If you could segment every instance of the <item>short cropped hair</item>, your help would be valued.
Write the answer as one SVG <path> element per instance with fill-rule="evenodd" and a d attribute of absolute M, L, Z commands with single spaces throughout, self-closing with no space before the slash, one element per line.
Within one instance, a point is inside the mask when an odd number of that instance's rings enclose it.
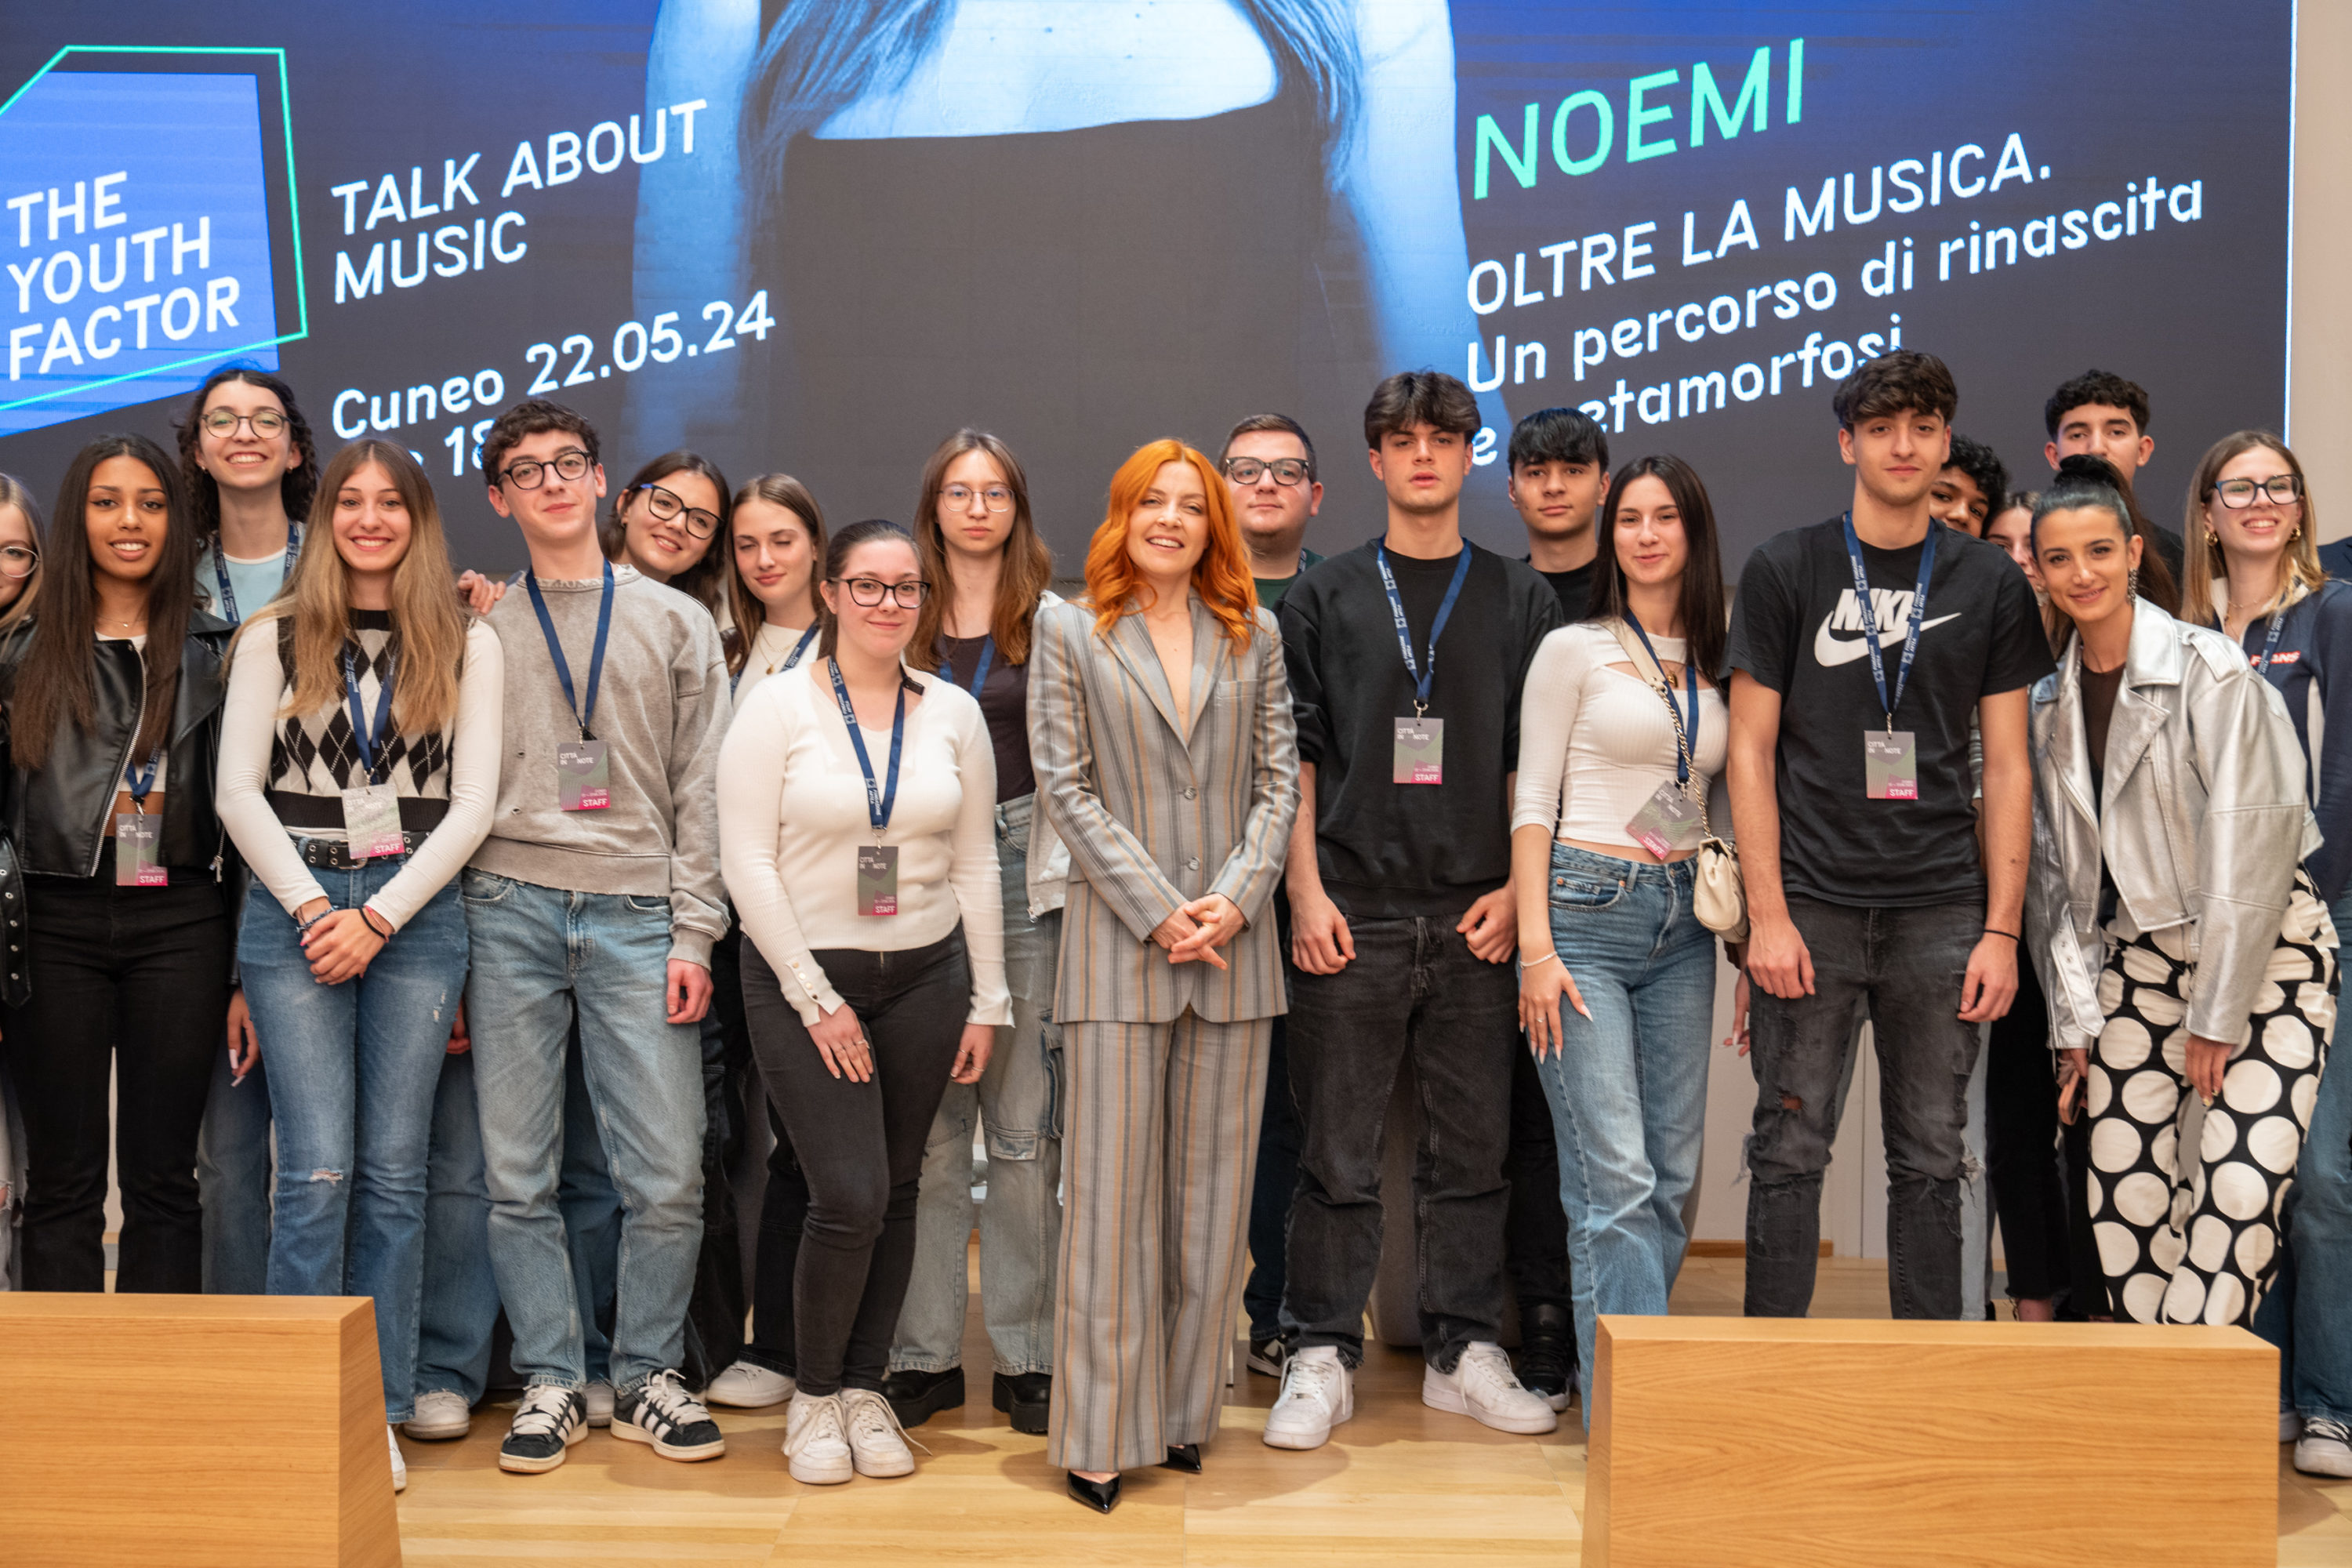
<path fill-rule="evenodd" d="M 501 483 L 500 468 L 504 456 L 527 437 L 551 430 L 563 431 L 577 437 L 593 464 L 600 461 L 598 438 L 594 428 L 580 413 L 548 399 L 526 399 L 499 415 L 480 446 L 480 466 L 489 486 Z"/>
<path fill-rule="evenodd" d="M 1950 438 L 1950 453 L 1945 468 L 1958 469 L 1971 480 L 1987 502 L 1987 520 L 2005 510 L 2008 479 L 2005 466 L 1990 446 L 1955 432 Z"/>
<path fill-rule="evenodd" d="M 2138 384 L 2110 372 L 2092 368 L 2063 384 L 2045 403 L 2045 426 L 2048 437 L 2054 441 L 2065 414 L 2088 405 L 2123 408 L 2130 415 L 2137 430 L 2144 436 L 2149 427 L 2149 403 L 2147 392 Z"/>
<path fill-rule="evenodd" d="M 1380 383 L 1366 407 L 1363 423 L 1368 447 L 1379 447 L 1388 435 L 1425 424 L 1442 431 L 1468 438 L 1481 427 L 1481 419 L 1475 396 L 1462 381 L 1434 369 L 1397 373 Z"/>
<path fill-rule="evenodd" d="M 1242 434 L 1265 432 L 1287 434 L 1296 437 L 1302 445 L 1310 484 L 1319 479 L 1314 445 L 1304 426 L 1289 416 L 1278 413 L 1263 413 L 1246 416 L 1235 424 L 1227 435 L 1218 455 L 1218 463 L 1221 469 L 1234 442 Z"/>
<path fill-rule="evenodd" d="M 1538 410 L 1521 418 L 1513 428 L 1508 446 L 1508 469 L 1515 474 L 1522 466 L 1556 462 L 1590 465 L 1605 470 L 1609 464 L 1607 437 L 1599 423 L 1578 408 L 1557 406 Z"/>
<path fill-rule="evenodd" d="M 1937 356 L 1912 350 L 1897 350 L 1863 363 L 1841 383 L 1832 398 L 1832 406 L 1841 428 L 1851 431 L 1858 422 L 1908 412 L 1937 415 L 1948 423 L 1957 412 L 1957 390 L 1948 367 Z"/>

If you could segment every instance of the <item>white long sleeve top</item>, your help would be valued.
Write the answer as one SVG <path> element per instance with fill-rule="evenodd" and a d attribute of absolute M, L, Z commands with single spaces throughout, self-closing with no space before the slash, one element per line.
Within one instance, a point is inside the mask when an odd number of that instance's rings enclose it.
<path fill-rule="evenodd" d="M 1626 669 L 1626 654 L 1607 624 L 1585 621 L 1552 630 L 1537 649 L 1523 687 L 1519 757 L 1512 826 L 1543 826 L 1555 838 L 1634 847 L 1627 825 L 1661 784 L 1675 782 L 1678 751 L 1675 725 L 1654 685 Z M 1718 690 L 1702 685 L 1694 772 L 1706 781 L 1710 825 L 1718 837 L 1731 837 L 1731 821 L 1720 783 L 1727 751 L 1727 709 Z M 1687 656 L 1685 639 L 1652 637 L 1659 659 L 1680 664 Z M 1687 713 L 1685 689 L 1676 683 L 1677 708 Z"/>
<path fill-rule="evenodd" d="M 247 865 L 289 914 L 326 894 L 293 844 L 296 837 L 341 840 L 341 791 L 361 780 L 344 703 L 323 714 L 281 714 L 291 684 L 274 625 L 263 624 L 236 643 L 226 694 L 216 795 L 217 814 Z M 404 826 L 413 832 L 433 816 L 426 838 L 368 904 L 397 931 L 463 867 L 488 833 L 501 764 L 504 671 L 502 645 L 486 623 L 476 621 L 467 634 L 455 727 L 447 733 L 404 734 L 389 741 L 385 780 L 399 794 Z M 362 710 L 372 717 L 382 678 L 388 617 L 360 611 L 353 616 Z M 280 809 L 308 808 L 293 825 L 283 820 Z"/>
<path fill-rule="evenodd" d="M 777 974 L 786 998 L 808 1025 L 844 1004 L 814 954 L 824 950 L 906 951 L 940 942 L 961 921 L 973 980 L 969 1022 L 1001 1026 L 1013 1018 L 1003 955 L 1003 909 L 994 834 L 995 773 L 991 738 L 977 701 L 949 681 L 913 673 L 923 697 L 908 712 L 896 802 L 881 843 L 898 847 L 897 915 L 863 917 L 856 910 L 856 853 L 875 842 L 863 773 L 822 662 L 814 659 L 747 688 L 720 753 L 718 793 L 722 874 L 740 927 Z M 887 774 L 890 731 L 860 728 L 879 784 Z"/>

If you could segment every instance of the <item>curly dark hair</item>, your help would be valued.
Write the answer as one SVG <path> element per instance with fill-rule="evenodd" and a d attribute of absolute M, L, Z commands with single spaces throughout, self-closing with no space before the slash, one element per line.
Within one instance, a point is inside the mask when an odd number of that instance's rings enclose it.
<path fill-rule="evenodd" d="M 2127 411 L 2142 436 L 2148 430 L 2150 411 L 2147 393 L 2140 385 L 2111 372 L 2093 368 L 2060 385 L 2045 404 L 2045 426 L 2048 437 L 2054 442 L 2063 416 L 2074 409 L 2088 405 L 2116 407 Z"/>
<path fill-rule="evenodd" d="M 1949 456 L 1945 467 L 1958 469 L 1969 478 L 1985 500 L 1987 520 L 2005 510 L 2009 478 L 2004 465 L 1996 452 L 1986 444 L 1956 432 L 1951 436 Z"/>
<path fill-rule="evenodd" d="M 299 522 L 306 521 L 319 483 L 320 463 L 313 434 L 289 384 L 278 376 L 250 366 L 230 365 L 215 372 L 201 384 L 189 405 L 184 420 L 176 426 L 178 454 L 194 534 L 201 540 L 217 535 L 220 521 L 218 484 L 200 465 L 201 418 L 212 392 L 225 383 L 240 382 L 266 390 L 277 397 L 287 416 L 289 437 L 300 460 L 281 478 L 281 502 L 287 517 Z"/>
<path fill-rule="evenodd" d="M 1859 422 L 1905 412 L 1938 415 L 1948 423 L 1957 411 L 1957 389 L 1947 365 L 1936 356 L 1913 350 L 1896 350 L 1863 363 L 1842 382 L 1832 396 L 1832 406 L 1841 428 L 1850 430 Z"/>

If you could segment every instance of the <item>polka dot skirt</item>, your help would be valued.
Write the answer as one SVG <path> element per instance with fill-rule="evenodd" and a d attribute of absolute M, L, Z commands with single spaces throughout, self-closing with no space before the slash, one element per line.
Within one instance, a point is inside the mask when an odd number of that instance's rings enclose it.
<path fill-rule="evenodd" d="M 2246 1042 L 2233 1052 L 2184 1176 L 2176 1127 L 2186 1094 L 2187 1016 L 2194 987 L 2185 927 L 2148 933 L 2115 946 L 2100 976 L 2099 997 L 2105 1023 L 2091 1056 L 2086 1103 L 2090 1119 L 2088 1203 L 2102 1268 L 2121 1314 L 2134 1321 L 2250 1325 L 2275 1265 L 2281 1211 L 2311 1118 L 2336 1010 L 2339 981 L 2336 932 L 2309 878 L 2298 871 L 2281 933 L 2252 1005 Z"/>

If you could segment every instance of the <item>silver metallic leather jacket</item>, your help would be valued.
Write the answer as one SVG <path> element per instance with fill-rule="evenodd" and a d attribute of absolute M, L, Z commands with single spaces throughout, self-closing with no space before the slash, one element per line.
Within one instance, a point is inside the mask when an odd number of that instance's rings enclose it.
<path fill-rule="evenodd" d="M 2322 842 L 2305 793 L 2305 762 L 2280 696 L 2225 635 L 2179 622 L 2139 599 L 2105 747 L 2103 799 L 2094 802 L 2082 705 L 2080 636 L 2068 646 L 2058 670 L 2031 689 L 2029 722 L 2034 781 L 2033 845 L 2027 892 L 2031 944 L 2051 1006 L 2053 1048 L 2089 1048 L 2104 1024 L 2096 989 L 2106 938 L 2096 924 L 2103 860 L 2120 897 L 2114 934 L 2123 937 L 2185 925 L 2193 974 L 2187 1026 L 2193 1035 L 2237 1045 L 2244 1040 L 2253 1001 L 2282 927 L 2295 869 Z"/>

